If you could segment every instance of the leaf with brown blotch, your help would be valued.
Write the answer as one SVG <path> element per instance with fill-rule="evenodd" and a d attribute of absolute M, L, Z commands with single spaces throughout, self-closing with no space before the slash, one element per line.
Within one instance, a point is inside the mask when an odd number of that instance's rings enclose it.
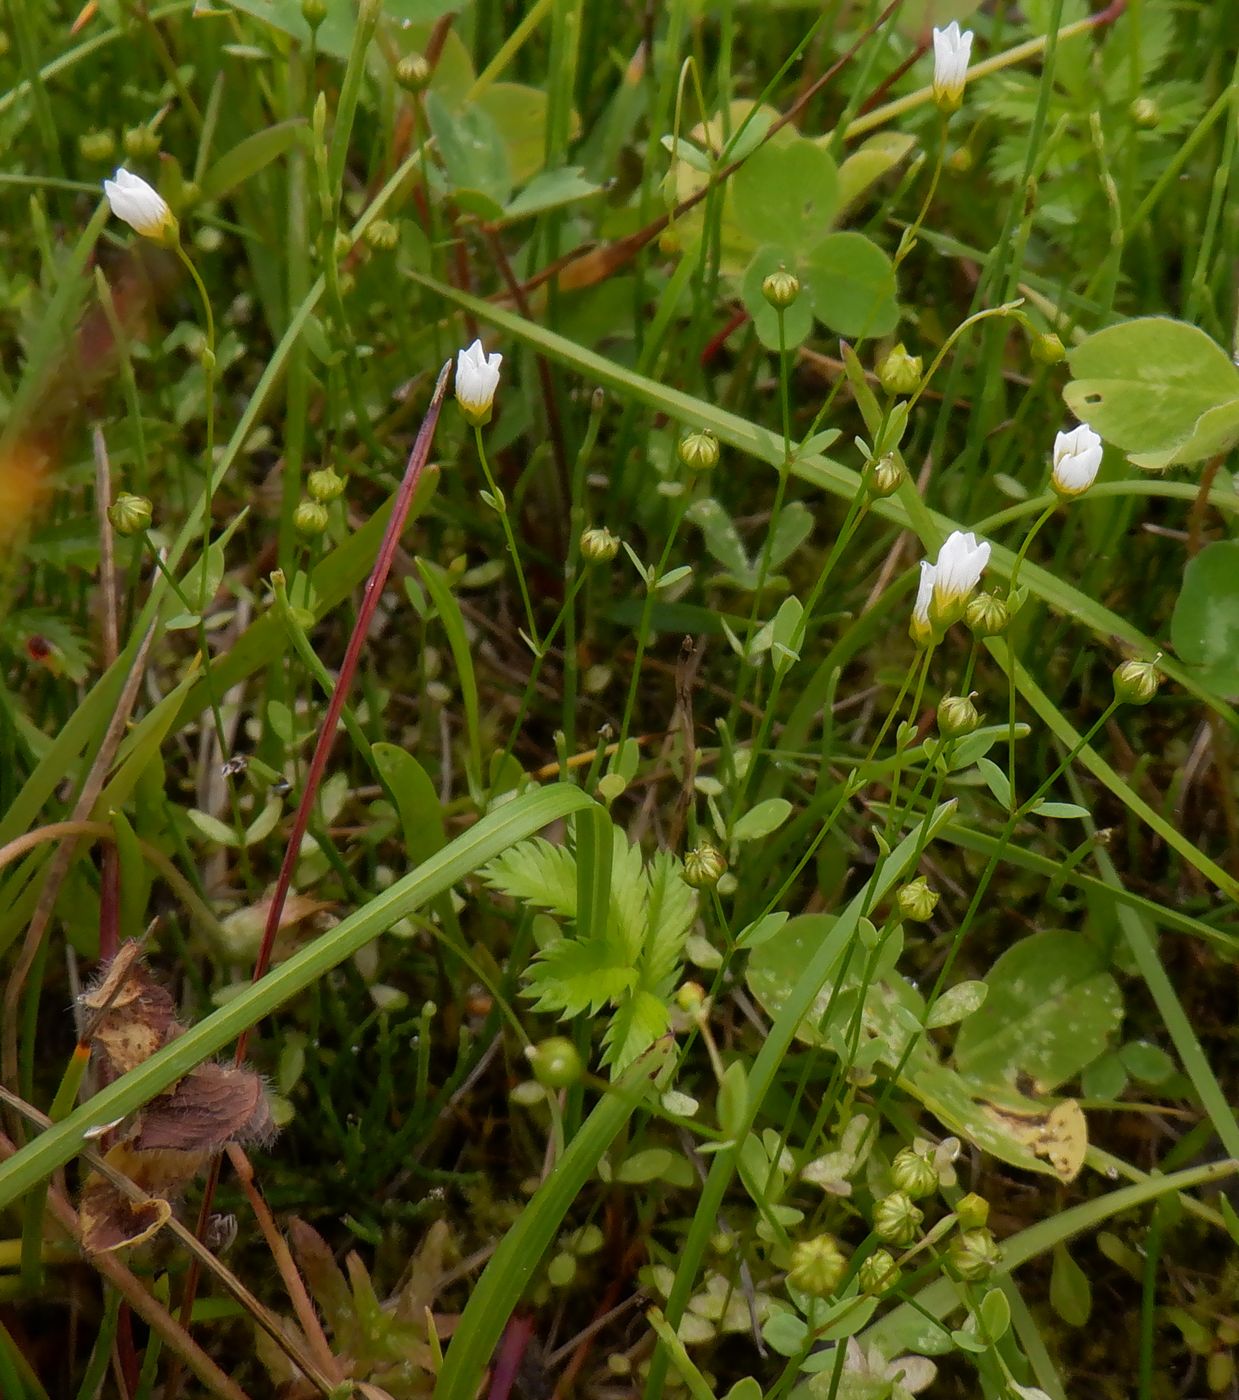
<path fill-rule="evenodd" d="M 171 1207 L 168 1201 L 159 1197 L 154 1197 L 144 1202 L 133 1202 L 123 1195 L 108 1181 L 95 1171 L 87 1176 L 82 1190 L 79 1218 L 83 1248 L 89 1253 L 100 1254 L 133 1247 L 151 1238 L 171 1217 Z"/>
<path fill-rule="evenodd" d="M 1036 1155 L 1049 1162 L 1057 1176 L 1065 1183 L 1073 1181 L 1083 1168 L 1088 1146 L 1087 1120 L 1077 1101 L 1073 1099 L 1065 1099 L 1045 1110 L 1028 1112 L 982 1100 L 984 1110 L 1008 1132 Z"/>
<path fill-rule="evenodd" d="M 142 1111 L 128 1145 L 140 1153 L 164 1151 L 213 1154 L 229 1142 L 263 1140 L 271 1135 L 273 1127 L 261 1078 L 250 1070 L 206 1062 L 193 1069 L 166 1093 L 152 1100 Z"/>
<path fill-rule="evenodd" d="M 93 1051 L 102 1056 L 117 1074 L 125 1073 L 143 1062 L 180 1032 L 171 995 L 155 981 L 140 959 L 141 945 L 131 940 L 124 944 L 103 971 L 100 980 L 80 995 L 79 1002 L 87 1014 L 85 1032 Z"/>

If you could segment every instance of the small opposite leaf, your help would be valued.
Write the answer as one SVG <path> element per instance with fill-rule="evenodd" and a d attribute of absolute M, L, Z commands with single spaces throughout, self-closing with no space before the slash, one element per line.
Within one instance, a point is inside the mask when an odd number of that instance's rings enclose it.
<path fill-rule="evenodd" d="M 757 804 L 746 812 L 735 824 L 731 835 L 736 841 L 741 842 L 762 838 L 776 831 L 791 814 L 792 804 L 784 798 L 771 798 Z"/>
<path fill-rule="evenodd" d="M 986 999 L 988 988 L 984 981 L 971 980 L 962 982 L 947 990 L 932 1006 L 925 1021 L 928 1028 L 935 1028 L 955 1024 L 978 1010 Z"/>

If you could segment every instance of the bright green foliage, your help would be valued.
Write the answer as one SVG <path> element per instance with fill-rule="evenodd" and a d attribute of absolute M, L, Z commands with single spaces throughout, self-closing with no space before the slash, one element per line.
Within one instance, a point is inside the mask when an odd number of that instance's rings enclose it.
<path fill-rule="evenodd" d="M 1028 937 L 1000 956 L 987 975 L 989 993 L 983 1005 L 961 1024 L 955 1047 L 955 1062 L 961 1073 L 979 1083 L 997 1087 L 1013 1085 L 1018 1075 L 1028 1075 L 1043 1091 L 1053 1091 L 1105 1051 L 1122 1018 L 1122 996 L 1100 949 L 1077 932 L 1047 932 Z"/>
<path fill-rule="evenodd" d="M 1046 121 L 1056 138 L 1045 150 L 1047 180 L 1040 198 L 1042 217 L 1066 229 L 1084 202 L 1098 197 L 1098 157 L 1092 122 L 1099 119 L 1102 133 L 1120 132 L 1122 137 L 1105 152 L 1110 166 L 1120 168 L 1130 159 L 1139 185 L 1147 185 L 1159 174 L 1185 132 L 1194 125 L 1203 107 L 1198 87 L 1173 75 L 1178 67 L 1173 12 L 1167 7 L 1145 5 L 1121 14 L 1102 39 L 1096 60 L 1086 44 L 1062 44 L 1058 50 Z M 1013 184 L 1024 178 L 1029 133 L 1037 108 L 1041 83 L 1033 72 L 1006 71 L 978 85 L 978 93 L 1000 127 L 990 167 L 1000 181 Z M 1033 0 L 1023 8 L 1034 32 L 1044 34 L 1051 28 L 1054 0 Z M 1141 127 L 1129 120 L 1129 107 L 1141 97 L 1151 103 L 1157 119 Z M 1060 21 L 1067 25 L 1089 13 L 1085 0 L 1064 0 Z"/>
<path fill-rule="evenodd" d="M 1239 695 L 1239 542 L 1218 540 L 1188 562 L 1171 621 L 1171 635 L 1174 647 L 1181 660 L 1199 670 L 1208 685 L 1222 694 Z"/>
<path fill-rule="evenodd" d="M 539 1012 L 557 1013 L 562 1019 L 598 1014 L 609 1005 L 614 1009 L 604 1037 L 604 1061 L 619 1073 L 668 1029 L 669 1001 L 679 975 L 685 942 L 696 914 L 696 895 L 683 880 L 681 861 L 663 850 L 643 864 L 640 848 L 629 843 L 619 828 L 614 828 L 609 914 L 604 934 L 586 939 L 568 933 L 545 944 L 526 973 L 526 992 Z M 484 878 L 492 888 L 571 923 L 577 915 L 577 860 L 573 853 L 539 838 L 515 845 L 485 868 Z"/>
<path fill-rule="evenodd" d="M 1073 379 L 1063 392 L 1070 409 L 1108 441 L 1128 451 L 1136 465 L 1150 469 L 1199 460 L 1224 451 L 1239 439 L 1239 371 L 1224 351 L 1198 328 L 1159 316 L 1122 322 L 1089 336 L 1068 355 Z"/>

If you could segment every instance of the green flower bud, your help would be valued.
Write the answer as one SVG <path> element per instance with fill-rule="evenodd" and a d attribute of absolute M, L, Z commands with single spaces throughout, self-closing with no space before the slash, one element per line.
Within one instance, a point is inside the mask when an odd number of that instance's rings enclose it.
<path fill-rule="evenodd" d="M 400 60 L 396 69 L 396 78 L 400 85 L 408 91 L 415 92 L 423 90 L 432 76 L 430 66 L 423 55 L 416 53 L 410 53 Z"/>
<path fill-rule="evenodd" d="M 812 1239 L 796 1243 L 792 1248 L 787 1278 L 789 1283 L 797 1289 L 815 1298 L 829 1298 L 835 1293 L 847 1269 L 847 1259 L 835 1238 L 827 1233 Z"/>
<path fill-rule="evenodd" d="M 353 241 L 350 235 L 341 228 L 335 232 L 333 242 L 333 254 L 336 261 L 340 262 L 348 256 L 353 246 Z"/>
<path fill-rule="evenodd" d="M 131 536 L 142 532 L 149 528 L 152 518 L 152 505 L 148 498 L 134 494 L 121 492 L 107 509 L 107 516 L 114 530 L 122 536 Z"/>
<path fill-rule="evenodd" d="M 1113 672 L 1113 682 L 1116 699 L 1121 703 L 1145 705 L 1156 695 L 1161 678 L 1154 662 L 1145 662 L 1132 659 L 1121 663 Z"/>
<path fill-rule="evenodd" d="M 618 553 L 621 545 L 620 538 L 604 527 L 595 527 L 583 531 L 580 540 L 580 548 L 582 557 L 591 563 L 606 563 L 614 559 Z"/>
<path fill-rule="evenodd" d="M 327 467 L 309 473 L 307 484 L 308 491 L 313 500 L 326 504 L 338 499 L 346 490 L 346 482 L 333 468 Z"/>
<path fill-rule="evenodd" d="M 704 989 L 699 983 L 689 980 L 680 985 L 675 994 L 675 1001 L 680 1010 L 694 1017 L 703 1015 L 708 1005 L 708 997 Z"/>
<path fill-rule="evenodd" d="M 713 470 L 719 459 L 719 448 L 717 438 L 708 429 L 690 434 L 681 440 L 678 446 L 678 456 L 685 467 L 692 472 L 707 472 Z"/>
<path fill-rule="evenodd" d="M 126 156 L 133 160 L 149 159 L 158 154 L 161 144 L 159 134 L 145 126 L 139 126 L 124 132 L 122 145 Z"/>
<path fill-rule="evenodd" d="M 949 170 L 955 174 L 968 174 L 973 170 L 975 163 L 975 157 L 970 147 L 965 144 L 956 148 L 948 158 L 946 163 Z"/>
<path fill-rule="evenodd" d="M 1161 118 L 1160 108 L 1155 100 L 1145 95 L 1134 100 L 1129 106 L 1129 115 L 1136 126 L 1146 129 L 1152 129 L 1159 125 Z"/>
<path fill-rule="evenodd" d="M 565 1088 L 579 1081 L 583 1072 L 581 1057 L 574 1043 L 564 1036 L 550 1037 L 537 1045 L 527 1047 L 525 1053 L 532 1066 L 534 1075 L 539 1084 L 551 1089 Z"/>
<path fill-rule="evenodd" d="M 877 366 L 877 376 L 882 386 L 890 395 L 904 396 L 912 394 L 921 383 L 922 371 L 922 357 L 909 355 L 902 342 L 895 345 Z"/>
<path fill-rule="evenodd" d="M 294 528 L 301 534 L 310 537 L 320 535 L 326 530 L 329 522 L 329 515 L 326 505 L 314 499 L 303 499 L 294 510 L 293 521 Z"/>
<path fill-rule="evenodd" d="M 874 1232 L 884 1241 L 901 1247 L 909 1245 L 915 1240 L 924 1215 L 906 1192 L 898 1190 L 876 1202 L 872 1223 Z"/>
<path fill-rule="evenodd" d="M 762 283 L 762 293 L 766 301 L 776 310 L 785 310 L 794 304 L 801 291 L 800 281 L 793 273 L 782 267 L 765 277 Z"/>
<path fill-rule="evenodd" d="M 937 720 L 939 731 L 944 738 L 949 739 L 961 738 L 975 731 L 980 722 L 980 718 L 971 696 L 948 696 L 943 698 L 937 709 Z"/>
<path fill-rule="evenodd" d="M 959 1278 L 971 1281 L 981 1280 L 989 1275 L 1000 1261 L 1001 1252 L 991 1232 L 983 1227 L 958 1233 L 952 1241 L 948 1251 L 948 1262 L 951 1269 Z"/>
<path fill-rule="evenodd" d="M 899 888 L 896 899 L 901 916 L 910 921 L 925 922 L 932 916 L 940 897 L 937 891 L 933 890 L 922 875 Z"/>
<path fill-rule="evenodd" d="M 982 638 L 1001 634 L 1010 623 L 1010 611 L 1005 601 L 990 593 L 978 593 L 971 598 L 965 609 L 964 620 L 975 636 Z"/>
<path fill-rule="evenodd" d="M 301 7 L 302 17 L 312 32 L 316 31 L 326 18 L 328 13 L 328 8 L 326 0 L 302 0 Z"/>
<path fill-rule="evenodd" d="M 368 225 L 363 236 L 368 245 L 379 250 L 392 250 L 398 245 L 399 233 L 396 223 L 383 219 L 376 219 Z"/>
<path fill-rule="evenodd" d="M 906 474 L 901 464 L 894 454 L 887 454 L 867 465 L 865 472 L 865 486 L 870 495 L 875 498 L 884 498 L 893 494 L 903 482 Z"/>
<path fill-rule="evenodd" d="M 861 1291 L 865 1293 L 879 1295 L 888 1291 L 897 1284 L 902 1275 L 902 1271 L 889 1251 L 882 1249 L 877 1249 L 862 1262 L 858 1274 L 858 1281 Z"/>
<path fill-rule="evenodd" d="M 1060 362 L 1066 357 L 1066 351 L 1059 336 L 1051 332 L 1035 334 L 1031 342 L 1031 354 L 1035 362 L 1049 367 Z"/>
<path fill-rule="evenodd" d="M 116 143 L 114 134 L 108 130 L 99 130 L 82 134 L 78 140 L 79 152 L 84 160 L 101 163 L 110 163 L 115 153 Z"/>
<path fill-rule="evenodd" d="M 969 1193 L 961 1197 L 955 1208 L 956 1217 L 962 1230 L 974 1230 L 985 1226 L 988 1220 L 990 1206 L 986 1199 L 975 1193 Z"/>
<path fill-rule="evenodd" d="M 896 1186 L 913 1200 L 928 1196 L 936 1190 L 939 1183 L 938 1174 L 932 1161 L 910 1147 L 905 1147 L 896 1154 L 892 1164 L 892 1178 Z"/>
<path fill-rule="evenodd" d="M 688 884 L 694 888 L 709 888 L 715 886 L 726 870 L 727 862 L 722 853 L 710 843 L 702 841 L 685 855 L 683 877 Z"/>

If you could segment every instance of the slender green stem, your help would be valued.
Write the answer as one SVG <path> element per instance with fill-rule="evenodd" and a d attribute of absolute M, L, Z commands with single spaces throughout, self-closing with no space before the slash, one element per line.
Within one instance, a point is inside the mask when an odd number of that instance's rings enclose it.
<path fill-rule="evenodd" d="M 528 629 L 527 640 L 536 657 L 541 654 L 544 646 L 539 640 L 533 606 L 510 518 L 505 495 L 495 482 L 485 449 L 481 426 L 475 424 L 474 431 L 478 455 L 489 493 L 491 506 L 499 515 L 507 546 L 513 562 L 525 612 Z"/>
<path fill-rule="evenodd" d="M 1016 765 L 1015 749 L 1016 743 L 1016 707 L 1017 691 L 1013 669 L 1008 679 L 1008 782 L 1010 790 L 1012 807 L 1016 805 L 1015 769 Z M 1009 580 L 1008 598 L 1013 598 L 1017 587 L 1019 570 L 1035 537 L 1056 511 L 1058 504 L 1056 500 L 1047 505 L 1028 531 L 1014 560 Z"/>

